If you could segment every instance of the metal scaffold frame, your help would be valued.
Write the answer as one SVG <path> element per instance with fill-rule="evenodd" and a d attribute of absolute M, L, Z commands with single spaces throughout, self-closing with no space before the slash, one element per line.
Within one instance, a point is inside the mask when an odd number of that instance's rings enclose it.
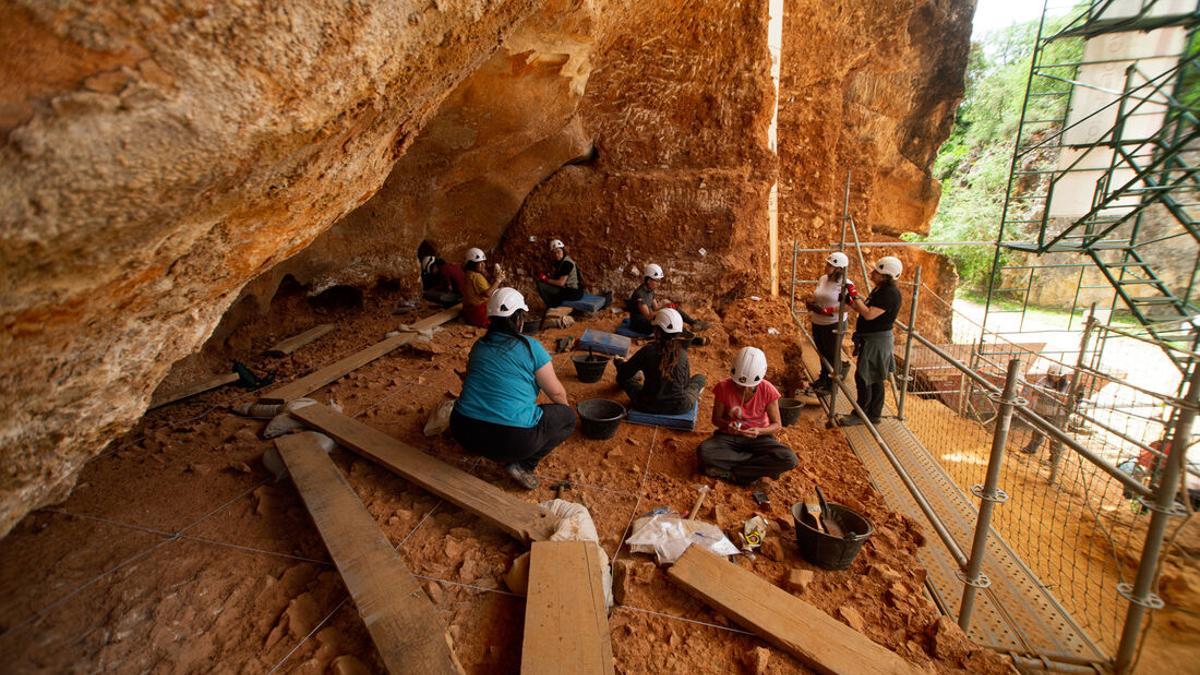
<path fill-rule="evenodd" d="M 1092 0 L 1083 6 L 1073 4 L 1064 16 L 1046 0 L 1036 36 L 985 303 L 983 333 L 1022 333 L 1033 296 L 1049 270 L 1074 275 L 1075 283 L 1068 329 L 1099 296 L 1101 309 L 1107 304 L 1107 325 L 1127 316 L 1139 334 L 1160 345 L 1179 371 L 1177 394 L 1181 394 L 1196 360 L 1183 354 L 1196 351 L 1198 334 L 1193 319 L 1199 314 L 1200 255 L 1185 278 L 1166 279 L 1152 246 L 1164 244 L 1195 246 L 1200 240 L 1200 115 L 1194 104 L 1200 81 L 1200 3 L 1192 0 Z M 1019 316 L 1016 331 L 995 329 L 1004 314 Z M 1108 332 L 1103 332 L 1096 348 L 1101 352 Z"/>

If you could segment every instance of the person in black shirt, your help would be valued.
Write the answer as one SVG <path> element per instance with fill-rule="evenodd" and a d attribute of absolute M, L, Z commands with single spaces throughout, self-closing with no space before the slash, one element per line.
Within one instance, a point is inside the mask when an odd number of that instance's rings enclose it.
<path fill-rule="evenodd" d="M 694 409 L 706 382 L 704 375 L 691 376 L 687 350 L 690 340 L 683 328 L 684 322 L 678 310 L 668 308 L 657 311 L 653 321 L 655 340 L 643 347 L 629 360 L 616 359 L 617 382 L 628 395 L 635 410 L 658 414 L 679 414 Z"/>
<path fill-rule="evenodd" d="M 654 332 L 651 322 L 657 311 L 664 308 L 675 309 L 682 318 L 683 322 L 696 331 L 704 331 L 708 326 L 707 322 L 691 317 L 678 304 L 666 299 L 656 298 L 655 293 L 664 280 L 664 274 L 661 266 L 651 263 L 646 265 L 643 283 L 636 288 L 626 302 L 626 309 L 629 313 L 629 329 L 637 333 L 648 334 Z M 700 340 L 699 344 L 706 341 Z"/>
<path fill-rule="evenodd" d="M 885 382 L 894 370 L 892 329 L 902 303 L 901 293 L 894 283 L 902 271 L 902 261 L 892 256 L 885 256 L 877 261 L 869 274 L 874 289 L 864 301 L 855 294 L 849 296 L 846 306 L 858 314 L 853 338 L 854 352 L 857 357 L 855 373 L 856 401 L 874 425 L 880 422 L 885 395 Z M 839 418 L 838 423 L 845 427 L 864 423 L 856 412 Z"/>
<path fill-rule="evenodd" d="M 553 239 L 550 243 L 550 252 L 554 260 L 553 268 L 550 274 L 541 273 L 536 282 L 537 290 L 547 308 L 559 307 L 563 302 L 582 299 L 584 292 L 580 273 L 577 265 L 566 253 L 564 244 L 561 240 Z"/>

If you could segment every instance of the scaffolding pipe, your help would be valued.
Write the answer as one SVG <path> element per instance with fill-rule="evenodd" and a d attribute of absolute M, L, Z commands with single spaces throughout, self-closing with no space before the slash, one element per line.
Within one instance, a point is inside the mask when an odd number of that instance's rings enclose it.
<path fill-rule="evenodd" d="M 1131 476 L 1113 466 L 1042 417 L 1022 406 L 1018 406 L 1017 412 L 1024 420 L 1037 428 L 1052 441 L 1056 440 L 1065 445 L 1111 476 L 1131 491 L 1141 496 L 1148 497 L 1153 496 L 1153 492 Z M 915 339 L 963 373 L 972 381 L 992 393 L 1000 392 L 1000 388 L 976 373 L 967 366 L 918 333 L 914 333 Z M 897 322 L 904 330 L 909 328 Z"/>
<path fill-rule="evenodd" d="M 1200 367 L 1193 368 L 1186 397 L 1189 406 L 1181 408 L 1173 434 L 1170 452 L 1152 505 L 1145 504 L 1152 512 L 1134 585 L 1122 584 L 1117 587 L 1129 602 L 1116 659 L 1116 673 L 1129 673 L 1135 659 L 1143 620 L 1148 609 L 1157 609 L 1163 606 L 1162 600 L 1153 592 L 1167 521 L 1175 512 L 1174 507 L 1196 412 L 1196 406 L 1200 401 Z"/>
<path fill-rule="evenodd" d="M 1101 325 L 1098 327 L 1105 331 L 1116 333 L 1122 336 L 1144 342 L 1161 348 L 1165 345 L 1167 348 L 1195 359 L 1200 359 L 1200 353 L 1188 350 L 1174 345 L 1136 334 L 1132 332 L 1117 328 L 1111 325 Z M 1187 320 L 1180 318 L 1178 322 L 1184 322 Z"/>
<path fill-rule="evenodd" d="M 848 264 L 847 269 L 841 276 L 838 300 L 839 302 L 837 314 L 838 320 L 836 359 L 835 367 L 830 371 L 833 375 L 834 381 L 840 384 L 842 380 L 842 350 L 844 346 L 845 331 L 848 321 L 845 310 L 846 289 L 848 280 Z M 848 172 L 845 186 L 842 219 L 841 239 L 842 251 L 845 247 L 848 220 L 851 179 L 852 173 Z M 828 419 L 833 422 L 835 415 L 835 404 L 838 387 L 831 387 L 828 409 Z"/>
<path fill-rule="evenodd" d="M 897 419 L 903 421 L 906 395 L 910 382 L 911 357 L 913 338 L 912 331 L 908 331 L 904 352 L 904 365 L 901 377 L 899 394 L 897 400 Z M 922 271 L 920 265 L 916 268 L 913 286 L 913 292 L 910 304 L 909 321 L 910 326 L 916 325 Z"/>
<path fill-rule="evenodd" d="M 1072 374 L 1068 396 L 1066 403 L 1067 408 L 1064 425 L 1069 426 L 1071 415 L 1078 413 L 1081 381 L 1086 355 L 1092 332 L 1097 322 L 1095 318 L 1096 303 L 1092 302 L 1081 338 L 1075 369 Z M 1057 481 L 1063 453 L 1060 448 L 1055 451 L 1055 444 L 1051 443 L 1051 466 L 1048 481 L 1053 486 Z"/>
<path fill-rule="evenodd" d="M 1008 500 L 1007 494 L 999 488 L 998 484 L 1014 408 L 1017 402 L 1017 387 L 1020 371 L 1020 359 L 1012 358 L 1008 364 L 1003 394 L 999 400 L 1000 407 L 996 420 L 984 485 L 974 485 L 971 491 L 981 499 L 975 528 L 970 559 L 961 578 L 964 584 L 958 622 L 964 632 L 969 631 L 978 589 L 990 587 L 990 580 L 982 571 L 994 507 Z"/>
<path fill-rule="evenodd" d="M 930 524 L 961 570 L 969 560 L 942 521 L 880 433 L 851 395 L 848 386 L 840 379 L 835 379 L 829 402 L 829 410 L 832 415 L 833 392 L 841 388 L 853 410 L 861 417 L 867 430 L 880 448 Z M 832 365 L 821 354 L 812 336 L 807 332 L 794 312 L 792 318 L 815 352 L 829 369 Z"/>
<path fill-rule="evenodd" d="M 790 309 L 794 314 L 795 308 L 795 291 L 797 271 L 798 242 L 794 240 L 793 245 L 793 251 L 792 268 L 790 292 Z"/>

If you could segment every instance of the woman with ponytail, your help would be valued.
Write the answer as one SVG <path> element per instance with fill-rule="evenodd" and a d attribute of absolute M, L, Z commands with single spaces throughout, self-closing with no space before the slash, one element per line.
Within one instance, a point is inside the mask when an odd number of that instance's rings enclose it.
<path fill-rule="evenodd" d="M 629 396 L 635 410 L 657 414 L 679 414 L 695 409 L 706 381 L 703 375 L 691 376 L 687 350 L 692 341 L 692 336 L 683 330 L 684 320 L 677 310 L 669 308 L 659 309 L 653 318 L 654 340 L 642 348 L 629 360 L 616 360 L 617 382 Z"/>
<path fill-rule="evenodd" d="M 538 463 L 573 432 L 576 418 L 565 391 L 554 371 L 550 356 L 539 342 L 521 334 L 528 308 L 520 292 L 511 288 L 498 288 L 487 301 L 488 331 L 471 349 L 462 393 L 451 414 L 450 427 L 452 435 L 467 451 L 503 464 L 509 475 L 525 489 L 534 489 L 540 484 L 534 472 Z M 545 392 L 552 403 L 537 405 L 538 392 Z"/>

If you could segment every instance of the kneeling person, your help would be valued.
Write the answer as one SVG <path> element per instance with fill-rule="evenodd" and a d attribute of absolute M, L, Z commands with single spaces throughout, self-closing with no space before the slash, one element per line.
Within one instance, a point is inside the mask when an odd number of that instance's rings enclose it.
<path fill-rule="evenodd" d="M 462 394 L 454 406 L 450 422 L 451 434 L 467 451 L 503 464 L 511 477 L 526 489 L 535 489 L 539 483 L 533 472 L 540 461 L 574 432 L 576 418 L 563 387 L 556 375 L 549 355 L 539 342 L 521 334 L 528 308 L 520 292 L 511 288 L 499 288 L 488 299 L 489 330 L 471 348 Z M 537 405 L 539 391 L 545 392 L 552 401 L 548 404 Z"/>
<path fill-rule="evenodd" d="M 711 477 L 745 485 L 764 477 L 775 478 L 798 465 L 793 451 L 772 435 L 781 429 L 779 406 L 780 393 L 765 377 L 767 366 L 765 354 L 757 348 L 745 347 L 740 350 L 734 359 L 731 378 L 723 380 L 714 387 L 714 403 L 712 419 L 717 428 L 716 433 L 697 448 L 700 471 Z"/>
<path fill-rule="evenodd" d="M 630 360 L 616 360 L 617 382 L 627 393 L 635 410 L 651 413 L 673 415 L 690 411 L 695 407 L 706 381 L 703 375 L 691 375 L 687 352 L 692 337 L 683 330 L 684 321 L 676 309 L 660 309 L 653 317 L 654 340 L 640 349 Z"/>

